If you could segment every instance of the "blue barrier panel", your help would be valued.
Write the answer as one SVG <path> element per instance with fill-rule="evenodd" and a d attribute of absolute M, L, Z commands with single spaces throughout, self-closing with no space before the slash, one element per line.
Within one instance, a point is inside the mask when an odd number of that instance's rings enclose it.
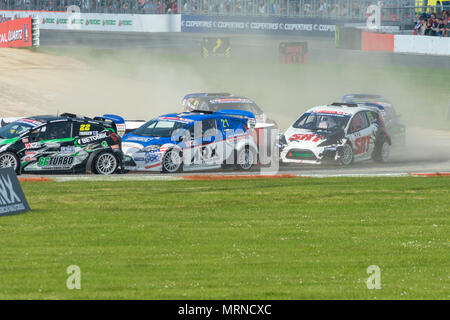
<path fill-rule="evenodd" d="M 315 36 L 334 37 L 336 24 L 341 24 L 345 21 L 328 18 L 298 18 L 276 17 L 258 17 L 226 16 L 183 15 L 182 14 L 181 32 L 198 32 L 205 33 L 209 32 L 216 33 L 248 33 L 271 34 L 309 35 Z"/>

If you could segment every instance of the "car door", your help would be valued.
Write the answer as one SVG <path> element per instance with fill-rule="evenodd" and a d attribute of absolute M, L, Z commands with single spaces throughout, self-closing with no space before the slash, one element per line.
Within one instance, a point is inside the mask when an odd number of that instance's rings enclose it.
<path fill-rule="evenodd" d="M 74 153 L 75 155 L 74 139 L 72 136 L 72 121 L 59 121 L 45 125 L 35 132 L 31 133 L 29 146 L 37 151 L 37 170 L 51 171 L 58 170 L 69 170 L 75 165 Z M 25 148 L 28 148 L 27 143 Z"/>
<path fill-rule="evenodd" d="M 375 146 L 375 132 L 376 128 L 374 124 L 370 122 L 366 112 L 362 111 L 354 115 L 350 123 L 349 132 L 349 138 L 352 142 L 354 154 L 354 161 L 360 161 L 365 160 L 370 158 L 372 153 Z"/>
<path fill-rule="evenodd" d="M 223 147 L 222 146 L 223 140 L 219 132 L 216 119 L 213 118 L 209 119 L 202 120 L 202 146 L 200 149 L 200 153 L 197 158 L 200 158 L 204 165 L 211 166 L 217 166 L 222 164 L 223 160 L 222 151 Z"/>

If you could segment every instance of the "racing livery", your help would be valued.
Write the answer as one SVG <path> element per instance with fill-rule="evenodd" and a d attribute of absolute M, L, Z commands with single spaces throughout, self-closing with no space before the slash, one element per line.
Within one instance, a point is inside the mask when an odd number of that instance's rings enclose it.
<path fill-rule="evenodd" d="M 235 110 L 223 110 L 216 112 L 189 112 L 164 115 L 149 121 L 133 132 L 124 136 L 122 146 L 125 156 L 124 168 L 128 170 L 149 171 L 160 171 L 168 173 L 173 173 L 185 170 L 198 170 L 220 168 L 225 165 L 232 164 L 242 170 L 250 170 L 257 159 L 258 149 L 253 134 L 253 130 L 256 121 L 254 115 L 250 112 Z"/>
<path fill-rule="evenodd" d="M 101 118 L 92 119 L 71 114 L 64 114 L 60 116 L 38 116 L 20 119 L 6 124 L 0 128 L 0 168 L 11 167 L 15 170 L 17 174 L 31 172 L 35 173 L 62 172 L 66 173 L 85 172 L 107 175 L 114 173 L 122 165 L 123 155 L 121 149 L 121 139 L 117 133 L 117 128 L 114 122 Z"/>
<path fill-rule="evenodd" d="M 310 109 L 305 113 L 280 137 L 281 153 L 280 158 L 283 163 L 319 164 L 329 162 L 337 162 L 346 166 L 356 162 L 372 159 L 378 162 L 384 162 L 388 160 L 390 151 L 391 139 L 385 127 L 383 119 L 377 107 L 366 107 L 355 104 L 341 103 L 333 103 L 332 105 L 320 106 Z"/>
<path fill-rule="evenodd" d="M 214 112 L 222 110 L 228 110 L 232 109 L 246 111 L 253 113 L 255 115 L 257 128 L 261 127 L 265 127 L 268 125 L 277 127 L 276 123 L 272 120 L 268 119 L 267 115 L 265 114 L 255 102 L 248 98 L 240 96 L 236 96 L 229 93 L 192 93 L 194 94 L 189 94 L 184 97 L 182 102 L 184 111 L 189 112 L 196 110 L 201 111 L 207 111 Z"/>
<path fill-rule="evenodd" d="M 370 107 L 374 107 L 378 108 L 382 116 L 387 130 L 391 136 L 394 145 L 401 146 L 406 144 L 406 130 L 405 125 L 401 123 L 399 114 L 398 116 L 393 105 L 388 99 L 380 95 L 372 94 L 348 94 L 343 96 L 341 100 L 346 103 L 357 103 L 361 105 Z"/>

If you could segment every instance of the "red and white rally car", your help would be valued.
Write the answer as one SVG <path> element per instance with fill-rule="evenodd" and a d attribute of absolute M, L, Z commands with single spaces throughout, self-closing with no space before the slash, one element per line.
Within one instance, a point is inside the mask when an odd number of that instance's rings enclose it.
<path fill-rule="evenodd" d="M 305 112 L 280 138 L 280 159 L 282 163 L 315 164 L 330 162 L 337 162 L 346 166 L 358 161 L 371 160 L 379 162 L 384 162 L 388 160 L 392 143 L 391 138 L 386 129 L 382 116 L 377 108 L 350 103 L 334 103 L 329 105 L 315 107 Z"/>

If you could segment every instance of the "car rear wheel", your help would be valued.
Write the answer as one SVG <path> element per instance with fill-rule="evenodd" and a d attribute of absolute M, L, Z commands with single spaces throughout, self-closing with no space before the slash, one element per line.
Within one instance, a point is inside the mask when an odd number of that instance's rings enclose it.
<path fill-rule="evenodd" d="M 116 171 L 118 167 L 118 163 L 117 159 L 115 155 L 109 152 L 104 152 L 100 154 L 99 154 L 95 160 L 94 164 L 95 170 L 96 173 L 102 175 L 110 175 L 116 172 Z"/>
<path fill-rule="evenodd" d="M 255 155 L 253 151 L 248 147 L 245 147 L 238 152 L 237 157 L 237 162 L 236 164 L 238 169 L 245 171 L 250 171 L 253 166 L 255 162 Z"/>
<path fill-rule="evenodd" d="M 171 149 L 164 155 L 162 163 L 162 171 L 165 173 L 176 173 L 180 171 L 181 171 L 183 163 L 182 154 L 179 150 Z"/>
<path fill-rule="evenodd" d="M 19 161 L 17 157 L 14 153 L 9 152 L 5 152 L 1 154 L 0 155 L 0 168 L 11 168 L 17 173 L 18 173 L 19 165 Z"/>
<path fill-rule="evenodd" d="M 342 148 L 340 152 L 340 157 L 339 159 L 341 164 L 345 166 L 348 166 L 352 164 L 354 159 L 354 154 L 352 146 L 348 143 L 342 147 Z"/>

